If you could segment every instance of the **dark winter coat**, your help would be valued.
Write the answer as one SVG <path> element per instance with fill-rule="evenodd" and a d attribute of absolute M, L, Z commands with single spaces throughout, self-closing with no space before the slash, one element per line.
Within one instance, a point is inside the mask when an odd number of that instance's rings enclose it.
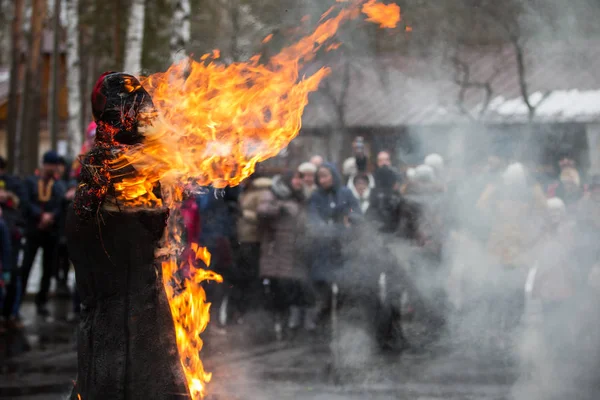
<path fill-rule="evenodd" d="M 0 204 L 2 210 L 3 218 L 9 230 L 11 239 L 13 242 L 13 247 L 19 243 L 23 235 L 24 223 L 22 208 L 22 201 L 25 197 L 24 188 L 22 182 L 15 176 L 7 174 L 0 174 L 0 187 L 6 191 L 8 196 L 6 202 Z M 16 258 L 16 254 L 13 254 L 13 258 Z"/>
<path fill-rule="evenodd" d="M 210 268 L 229 278 L 232 272 L 233 260 L 233 251 L 232 246 L 236 239 L 237 231 L 236 226 L 237 212 L 238 188 L 228 188 L 221 190 L 216 190 L 210 187 L 205 194 L 198 196 L 197 201 L 200 217 L 200 231 L 199 244 L 204 247 L 207 247 L 212 256 Z"/>
<path fill-rule="evenodd" d="M 111 399 L 188 399 L 187 390 L 177 351 L 174 328 L 168 302 L 163 288 L 160 261 L 155 258 L 155 252 L 165 228 L 166 213 L 161 211 L 149 211 L 114 213 L 104 211 L 97 217 L 84 222 L 70 208 L 67 220 L 67 234 L 70 257 L 75 268 L 77 280 L 77 289 L 82 301 L 81 319 L 78 331 L 78 374 L 71 400 L 82 399 L 90 400 Z"/>
<path fill-rule="evenodd" d="M 393 190 L 385 190 L 378 188 L 374 188 L 371 192 L 369 203 L 369 208 L 364 218 L 374 226 L 376 230 L 382 233 L 400 233 L 399 230 L 403 229 L 403 226 L 407 223 L 406 218 L 406 203 L 401 194 Z"/>
<path fill-rule="evenodd" d="M 303 201 L 292 193 L 291 189 L 284 183 L 282 178 L 278 176 L 274 179 L 270 190 L 262 193 L 257 209 L 257 213 L 260 224 L 259 232 L 261 239 L 260 276 L 265 277 L 305 280 L 307 276 L 307 267 L 304 262 L 302 241 L 305 236 L 305 214 Z"/>
<path fill-rule="evenodd" d="M 236 209 L 239 193 L 239 188 L 226 188 L 221 190 L 210 187 L 203 193 L 197 197 L 197 202 L 200 215 L 201 232 L 199 240 L 201 245 L 210 247 L 220 238 L 233 239 L 236 235 Z"/>
<path fill-rule="evenodd" d="M 7 225 L 2 217 L 0 217 L 0 279 L 1 281 L 2 277 L 2 273 L 10 273 L 13 269 L 13 258 L 12 254 L 13 252 L 11 239 L 10 232 Z"/>
<path fill-rule="evenodd" d="M 405 194 L 406 206 L 408 213 L 407 218 L 414 229 L 409 229 L 411 237 L 418 244 L 424 247 L 425 252 L 436 258 L 441 257 L 442 246 L 446 239 L 448 224 L 447 220 L 448 216 L 446 200 L 443 186 L 433 183 L 412 183 L 408 188 Z"/>
<path fill-rule="evenodd" d="M 311 278 L 316 281 L 331 281 L 335 278 L 335 274 L 343 265 L 344 261 L 342 255 L 342 244 L 349 233 L 349 226 L 358 223 L 362 218 L 360 206 L 350 190 L 342 184 L 341 176 L 334 166 L 327 163 L 323 166 L 331 171 L 334 183 L 332 188 L 326 189 L 319 187 L 310 199 L 308 207 L 308 214 L 311 239 Z"/>
<path fill-rule="evenodd" d="M 25 181 L 24 196 L 22 200 L 22 206 L 26 223 L 26 233 L 35 232 L 38 230 L 38 226 L 42 214 L 48 212 L 53 214 L 55 223 L 48 229 L 48 233 L 58 235 L 60 226 L 59 223 L 63 207 L 63 202 L 66 189 L 63 182 L 60 180 L 55 181 L 51 191 L 50 199 L 46 202 L 39 201 L 38 183 L 41 178 L 34 176 L 29 178 Z"/>

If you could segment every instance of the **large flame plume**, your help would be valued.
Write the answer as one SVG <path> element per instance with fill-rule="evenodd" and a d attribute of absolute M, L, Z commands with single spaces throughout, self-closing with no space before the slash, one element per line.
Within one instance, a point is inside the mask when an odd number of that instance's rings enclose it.
<path fill-rule="evenodd" d="M 400 19 L 400 10 L 397 6 L 380 4 L 375 0 L 338 1 L 324 14 L 313 32 L 287 47 L 263 65 L 257 55 L 248 61 L 225 65 L 219 62 L 218 50 L 202 57 L 200 61 L 184 60 L 171 66 L 166 72 L 154 74 L 142 80 L 142 84 L 152 97 L 157 113 L 152 125 L 146 129 L 144 143 L 127 152 L 117 161 L 117 165 L 132 165 L 137 171 L 136 178 L 125 178 L 116 189 L 128 204 L 147 206 L 163 203 L 173 209 L 163 246 L 156 256 L 167 258 L 162 265 L 163 280 L 174 322 L 178 349 L 191 398 L 203 398 L 211 375 L 204 370 L 200 357 L 202 346 L 201 334 L 209 323 L 209 306 L 201 283 L 208 280 L 223 281 L 219 274 L 194 266 L 199 261 L 210 265 L 210 253 L 194 244 L 183 256 L 180 228 L 176 216 L 185 185 L 224 187 L 237 185 L 253 172 L 256 164 L 278 154 L 300 132 L 302 115 L 310 94 L 331 71 L 325 66 L 309 76 L 300 76 L 300 69 L 320 51 L 338 48 L 332 39 L 343 22 L 358 17 L 362 12 L 368 16 L 368 20 L 386 28 L 394 28 Z M 157 183 L 161 185 L 164 201 L 156 198 L 151 192 Z"/>

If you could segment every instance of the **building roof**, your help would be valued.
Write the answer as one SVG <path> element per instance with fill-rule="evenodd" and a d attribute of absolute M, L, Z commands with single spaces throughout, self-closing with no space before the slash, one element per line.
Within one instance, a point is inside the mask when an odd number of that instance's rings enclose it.
<path fill-rule="evenodd" d="M 362 127 L 448 124 L 465 123 L 475 119 L 489 123 L 515 123 L 528 121 L 528 109 L 522 100 L 515 51 L 511 45 L 469 48 L 457 55 L 458 63 L 447 55 L 439 54 L 427 57 L 407 56 L 384 57 L 376 60 L 354 59 L 350 61 L 350 76 L 345 103 L 345 125 L 349 127 Z M 600 75 L 595 72 L 600 64 L 600 40 L 587 40 L 574 43 L 536 43 L 525 49 L 525 74 L 531 103 L 536 105 L 541 101 L 535 119 L 541 122 L 600 122 Z M 328 77 L 329 83 L 321 86 L 318 92 L 311 95 L 303 120 L 305 128 L 335 125 L 338 115 L 331 94 L 339 97 L 345 61 L 340 60 L 338 65 L 332 65 L 333 73 Z M 457 71 L 464 71 L 464 65 L 468 68 L 470 81 L 479 84 L 489 82 L 491 90 L 489 100 L 483 88 L 470 88 L 463 91 L 461 102 L 461 85 L 457 84 Z"/>

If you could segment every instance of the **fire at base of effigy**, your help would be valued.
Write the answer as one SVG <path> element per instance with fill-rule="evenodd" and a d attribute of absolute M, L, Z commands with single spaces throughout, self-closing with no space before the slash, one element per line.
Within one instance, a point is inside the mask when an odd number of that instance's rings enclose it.
<path fill-rule="evenodd" d="M 71 399 L 196 399 L 204 397 L 212 375 L 205 371 L 200 356 L 203 344 L 200 336 L 209 322 L 210 310 L 202 284 L 209 281 L 222 281 L 221 276 L 209 270 L 210 254 L 203 248 L 193 244 L 184 253 L 179 208 L 189 189 L 212 185 L 218 188 L 239 184 L 252 173 L 256 164 L 278 154 L 300 131 L 302 114 L 310 93 L 318 89 L 320 81 L 331 71 L 324 67 L 309 76 L 300 77 L 300 69 L 321 50 L 326 51 L 338 48 L 331 40 L 342 23 L 363 14 L 386 29 L 395 27 L 400 18 L 398 6 L 381 4 L 374 0 L 339 1 L 324 14 L 313 32 L 280 52 L 264 65 L 254 56 L 246 63 L 219 64 L 217 52 L 203 57 L 201 62 L 187 60 L 173 66 L 166 72 L 140 80 L 124 73 L 106 73 L 100 77 L 92 93 L 92 110 L 98 127 L 94 146 L 82 160 L 82 173 L 73 208 L 68 214 L 67 229 L 70 256 L 76 271 L 78 290 L 82 300 L 81 324 L 78 334 L 78 375 Z"/>

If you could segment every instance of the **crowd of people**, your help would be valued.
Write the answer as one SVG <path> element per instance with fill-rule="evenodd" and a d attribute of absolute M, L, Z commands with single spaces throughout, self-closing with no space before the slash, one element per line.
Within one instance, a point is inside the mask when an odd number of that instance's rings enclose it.
<path fill-rule="evenodd" d="M 476 329 L 490 344 L 504 350 L 510 346 L 524 314 L 527 295 L 542 303 L 547 324 L 556 324 L 554 310 L 581 306 L 596 301 L 593 288 L 600 273 L 597 256 L 600 227 L 600 177 L 592 176 L 585 182 L 571 159 L 557 161 L 558 176 L 554 179 L 539 176 L 519 162 L 493 155 L 482 166 L 465 171 L 449 170 L 442 155 L 431 154 L 413 168 L 393 166 L 390 152 L 380 151 L 371 166 L 360 137 L 354 144 L 354 155 L 346 160 L 341 171 L 317 155 L 293 169 L 271 178 L 259 168 L 240 188 L 214 192 L 210 190 L 196 198 L 187 224 L 189 235 L 216 255 L 211 266 L 224 276 L 227 284 L 219 287 L 219 294 L 210 293 L 215 317 L 222 326 L 241 322 L 251 307 L 264 307 L 272 313 L 274 338 L 281 340 L 298 330 L 317 331 L 329 322 L 333 307 L 341 314 L 362 308 L 363 322 L 380 348 L 400 351 L 414 347 L 403 331 L 404 322 L 416 319 L 426 327 L 429 344 L 451 329 L 449 321 L 468 321 L 474 310 L 485 317 Z"/>
<path fill-rule="evenodd" d="M 273 338 L 282 341 L 297 331 L 324 332 L 333 313 L 362 311 L 360 317 L 381 350 L 402 351 L 415 346 L 404 334 L 404 322 L 416 319 L 426 327 L 430 344 L 448 330 L 451 316 L 464 316 L 476 310 L 486 315 L 482 329 L 499 348 L 507 346 L 525 311 L 527 295 L 542 302 L 551 342 L 565 318 L 572 328 L 579 322 L 583 333 L 594 321 L 573 310 L 593 309 L 600 284 L 600 265 L 598 258 L 600 231 L 600 175 L 583 180 L 573 161 L 566 158 L 557 163 L 558 178 L 546 184 L 523 164 L 491 155 L 485 165 L 462 172 L 456 167 L 449 173 L 443 156 L 431 154 L 413 168 L 393 166 L 390 152 L 381 151 L 370 161 L 362 138 L 356 138 L 353 156 L 344 161 L 342 171 L 318 155 L 292 169 L 270 177 L 261 166 L 241 186 L 216 189 L 210 187 L 186 201 L 182 209 L 187 242 L 207 247 L 212 255 L 211 268 L 225 277 L 225 285 L 206 285 L 214 319 L 225 330 L 229 324 L 243 324 L 245 316 L 254 309 L 265 309 L 271 314 Z M 52 151 L 45 153 L 40 170 L 33 176 L 23 180 L 7 174 L 5 161 L 0 159 L 0 227 L 2 327 L 19 326 L 19 311 L 37 251 L 42 248 L 42 276 L 35 302 L 39 316 L 48 317 L 48 292 L 52 278 L 57 282 L 57 291 L 69 292 L 67 278 L 70 266 L 63 232 L 65 213 L 74 196 L 76 181 L 68 163 Z M 74 316 L 78 311 L 77 294 L 72 292 Z M 582 343 L 576 333 L 571 342 Z M 552 317 L 560 314 L 561 324 Z"/>
<path fill-rule="evenodd" d="M 2 330 L 6 329 L 6 325 L 17 327 L 21 326 L 20 309 L 28 284 L 31 271 L 39 249 L 42 249 L 42 272 L 38 292 L 35 298 L 37 314 L 42 317 L 47 318 L 51 315 L 47 307 L 49 291 L 52 279 L 56 280 L 56 292 L 64 294 L 70 291 L 67 282 L 70 265 L 64 233 L 65 218 L 67 208 L 74 197 L 76 182 L 71 177 L 69 163 L 54 151 L 48 151 L 43 156 L 42 165 L 33 176 L 22 179 L 7 173 L 6 161 L 0 157 L 0 251 L 1 255 L 0 306 L 2 313 Z"/>

